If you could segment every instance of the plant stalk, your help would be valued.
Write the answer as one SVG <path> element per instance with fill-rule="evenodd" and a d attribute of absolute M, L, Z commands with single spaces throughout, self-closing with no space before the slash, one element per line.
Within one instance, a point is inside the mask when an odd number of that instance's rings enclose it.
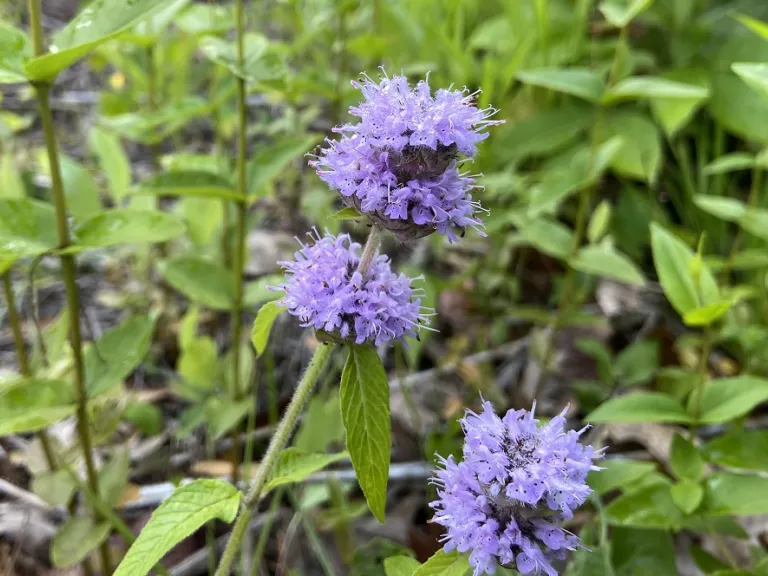
<path fill-rule="evenodd" d="M 243 282 L 245 259 L 245 244 L 247 209 L 247 203 L 239 200 L 236 205 L 236 237 L 233 261 L 233 268 L 235 279 L 235 290 L 231 322 L 232 360 L 232 374 L 231 399 L 236 402 L 240 396 L 240 339 L 242 330 Z M 244 79 L 238 75 L 237 82 L 238 132 L 237 137 L 237 168 L 238 190 L 244 197 L 247 192 L 247 172 L 246 168 L 247 140 L 247 121 L 246 84 Z M 242 67 L 244 60 L 244 0 L 237 0 L 235 7 L 237 38 L 237 48 L 238 64 Z M 236 486 L 239 480 L 239 467 L 242 456 L 239 430 L 237 426 L 232 430 L 233 450 L 232 480 Z"/>
<path fill-rule="evenodd" d="M 331 344 L 320 344 L 317 349 L 294 393 L 291 401 L 270 442 L 268 449 L 257 470 L 253 481 L 243 501 L 240 513 L 236 521 L 225 550 L 216 572 L 216 576 L 228 576 L 250 521 L 253 515 L 253 510 L 261 498 L 263 489 L 278 459 L 280 453 L 285 447 L 312 392 L 322 370 L 328 361 L 335 346 Z"/>
<path fill-rule="evenodd" d="M 572 242 L 566 263 L 566 271 L 558 302 L 557 312 L 550 325 L 550 332 L 546 339 L 540 372 L 533 389 L 532 398 L 535 398 L 542 383 L 549 370 L 549 366 L 552 361 L 555 350 L 555 339 L 557 332 L 561 327 L 570 308 L 572 291 L 576 278 L 576 270 L 571 266 L 570 261 L 576 254 L 581 246 L 586 232 L 589 210 L 594 184 L 591 180 L 597 153 L 599 141 L 605 114 L 602 105 L 597 112 L 597 118 L 592 133 L 589 157 L 587 163 L 585 178 L 590 180 L 580 190 L 576 217 Z M 615 52 L 606 87 L 610 88 L 616 80 L 621 62 L 620 56 L 626 42 L 626 29 L 622 27 L 619 38 L 619 45 Z"/>
<path fill-rule="evenodd" d="M 380 245 L 382 229 L 379 225 L 373 224 L 361 256 L 357 270 L 360 274 L 364 275 L 367 271 Z"/>
<path fill-rule="evenodd" d="M 79 319 L 80 304 L 76 276 L 75 260 L 71 254 L 63 253 L 61 257 L 62 278 L 65 285 L 67 304 L 70 321 L 69 338 L 72 351 L 77 402 L 77 430 L 83 452 L 89 489 L 96 495 L 99 495 L 98 477 L 92 454 L 92 445 L 88 423 L 87 396 Z M 63 250 L 69 247 L 70 239 L 67 218 L 67 209 L 59 160 L 59 156 L 50 102 L 50 84 L 46 82 L 33 82 L 36 91 L 38 107 L 41 120 L 51 173 L 51 187 L 55 210 L 59 248 Z M 29 10 L 31 26 L 31 34 L 36 55 L 42 55 L 44 51 L 40 0 L 29 0 Z M 106 541 L 100 546 L 101 560 L 104 574 L 112 574 L 112 565 L 108 545 Z"/>
<path fill-rule="evenodd" d="M 22 330 L 20 318 L 15 303 L 15 299 L 11 282 L 11 272 L 10 270 L 3 274 L 3 284 L 4 292 L 7 304 L 7 311 L 9 322 L 13 336 L 15 348 L 21 374 L 26 378 L 30 378 L 32 374 Z M 48 437 L 46 431 L 43 429 L 38 432 L 38 437 L 40 441 L 49 470 L 53 472 L 57 470 L 56 460 Z"/>

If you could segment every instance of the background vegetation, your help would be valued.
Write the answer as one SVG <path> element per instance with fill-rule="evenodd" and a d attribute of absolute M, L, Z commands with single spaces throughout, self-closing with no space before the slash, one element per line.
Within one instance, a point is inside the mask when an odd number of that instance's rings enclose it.
<path fill-rule="evenodd" d="M 278 260 L 291 259 L 295 241 L 313 226 L 365 237 L 366 225 L 337 215 L 339 202 L 307 165 L 305 157 L 360 98 L 349 82 L 363 72 L 428 76 L 431 86 L 481 88 L 478 106 L 494 105 L 507 123 L 492 130 L 471 170 L 483 174 L 487 239 L 470 232 L 457 246 L 434 236 L 413 245 L 386 244 L 400 270 L 422 276 L 439 328 L 409 347 L 379 350 L 390 378 L 393 444 L 385 525 L 373 520 L 343 454 L 344 436 L 336 387 L 344 358 L 334 356 L 292 442 L 295 449 L 329 455 L 276 488 L 256 518 L 243 555 L 243 574 L 384 574 L 383 558 L 405 553 L 425 562 L 439 546 L 428 506 L 433 455 L 459 452 L 461 435 L 455 420 L 482 395 L 500 410 L 537 404 L 537 413 L 550 417 L 570 402 L 573 425 L 591 421 L 588 442 L 610 446 L 604 470 L 589 480 L 596 493 L 571 526 L 590 548 L 573 554 L 562 572 L 572 575 L 768 574 L 768 433 L 763 403 L 768 399 L 768 207 L 764 174 L 768 165 L 768 4 L 761 0 L 369 0 L 270 0 L 245 2 L 244 58 L 238 59 L 235 5 L 215 1 L 43 1 L 41 22 L 50 52 L 39 57 L 26 4 L 6 1 L 0 24 L 0 267 L 4 275 L 0 444 L 2 565 L 11 573 L 41 574 L 79 564 L 98 548 L 85 572 L 116 561 L 162 498 L 184 477 L 249 477 L 317 341 L 286 318 L 276 318 L 268 347 L 265 332 L 246 337 L 258 309 L 280 295 L 266 289 L 280 280 Z M 162 561 L 173 574 L 206 573 L 229 528 L 211 521 Z M 210 484 L 222 502 L 216 516 L 231 520 L 238 503 L 220 484 Z M 240 141 L 238 86 L 247 88 L 247 124 Z M 41 125 L 36 105 L 49 95 L 53 126 Z M 43 141 L 56 131 L 60 174 Z M 75 350 L 66 339 L 71 326 L 82 326 Z M 73 303 L 63 285 L 79 287 L 80 307 Z M 56 211 L 57 190 L 63 193 L 68 213 Z M 318 470 L 335 461 L 332 474 Z"/>

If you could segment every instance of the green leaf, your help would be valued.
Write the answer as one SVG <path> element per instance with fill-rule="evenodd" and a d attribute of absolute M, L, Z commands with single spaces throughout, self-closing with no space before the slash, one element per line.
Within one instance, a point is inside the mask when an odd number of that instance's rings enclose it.
<path fill-rule="evenodd" d="M 22 258 L 36 256 L 54 249 L 58 244 L 55 215 L 53 207 L 48 204 L 27 199 L 2 199 L 0 203 L 0 258 L 11 261 Z"/>
<path fill-rule="evenodd" d="M 281 299 L 284 294 L 278 290 L 274 290 L 273 287 L 279 286 L 285 279 L 283 275 L 275 274 L 263 276 L 256 280 L 245 284 L 244 291 L 244 296 L 243 300 L 245 308 L 260 307 L 268 302 Z"/>
<path fill-rule="evenodd" d="M 33 378 L 14 381 L 7 388 L 0 390 L 0 436 L 25 432 L 32 432 L 46 427 L 73 414 L 75 410 L 75 400 L 71 384 L 62 380 L 49 380 Z"/>
<path fill-rule="evenodd" d="M 683 321 L 688 326 L 707 326 L 718 320 L 727 313 L 733 304 L 731 301 L 720 301 L 690 310 L 683 315 Z"/>
<path fill-rule="evenodd" d="M 570 262 L 573 268 L 581 272 L 614 279 L 627 284 L 639 286 L 644 284 L 645 280 L 639 268 L 625 255 L 617 251 L 613 247 L 606 245 L 589 245 L 581 248 Z"/>
<path fill-rule="evenodd" d="M 501 130 L 497 137 L 498 148 L 491 152 L 497 154 L 497 158 L 500 163 L 506 162 L 512 159 L 524 159 L 530 156 L 541 156 L 553 153 L 578 138 L 582 131 L 586 130 L 592 123 L 594 119 L 590 109 L 581 105 L 568 104 L 560 107 L 555 107 L 539 112 L 535 115 L 518 122 L 508 123 L 506 127 Z"/>
<path fill-rule="evenodd" d="M 768 478 L 751 475 L 743 475 L 723 472 L 713 474 L 707 478 L 704 503 L 702 505 L 709 515 L 735 515 L 752 516 L 768 513 Z"/>
<path fill-rule="evenodd" d="M 106 332 L 99 340 L 86 346 L 84 353 L 84 360 L 86 383 L 86 390 L 89 398 L 93 398 L 122 383 L 125 378 L 135 369 L 148 353 L 154 329 L 154 320 L 145 314 L 132 317 Z"/>
<path fill-rule="evenodd" d="M 253 400 L 249 398 L 236 402 L 226 398 L 215 396 L 209 399 L 205 406 L 205 418 L 208 425 L 208 433 L 213 440 L 218 440 L 240 423 L 247 414 L 254 409 L 254 405 Z"/>
<path fill-rule="evenodd" d="M 98 187 L 95 180 L 88 170 L 67 156 L 63 155 L 60 158 L 60 165 L 63 183 L 67 201 L 67 208 L 72 215 L 75 223 L 77 224 L 100 212 L 102 208 Z"/>
<path fill-rule="evenodd" d="M 650 183 L 655 182 L 661 163 L 661 136 L 654 122 L 645 115 L 637 111 L 625 110 L 620 110 L 609 114 L 606 121 L 604 141 L 617 136 L 622 138 L 623 144 L 619 153 L 614 156 L 611 166 L 618 175 L 638 179 Z"/>
<path fill-rule="evenodd" d="M 707 97 L 703 98 L 697 96 L 688 98 L 675 97 L 665 98 L 654 97 L 650 99 L 650 105 L 654 116 L 661 125 L 668 138 L 673 138 L 693 117 L 696 112 L 708 98 L 710 93 L 709 73 L 705 70 L 691 68 L 693 69 L 679 69 L 668 72 L 664 75 L 664 79 L 690 86 L 695 86 L 707 92 Z"/>
<path fill-rule="evenodd" d="M 607 401 L 586 417 L 585 420 L 591 422 L 673 422 L 686 423 L 692 420 L 680 403 L 670 396 L 656 392 L 639 392 L 613 398 Z"/>
<path fill-rule="evenodd" d="M 276 302 L 268 302 L 260 308 L 253 325 L 251 340 L 258 356 L 262 354 L 266 348 L 271 328 L 279 314 L 285 309 Z"/>
<path fill-rule="evenodd" d="M 611 205 L 607 200 L 602 200 L 594 211 L 589 221 L 587 232 L 588 241 L 592 244 L 597 242 L 608 232 L 610 224 L 612 210 Z"/>
<path fill-rule="evenodd" d="M 283 173 L 291 161 L 308 153 L 321 137 L 316 134 L 297 136 L 285 136 L 268 145 L 259 147 L 248 164 L 247 183 L 248 195 L 252 198 L 258 198 L 264 196 L 268 184 Z"/>
<path fill-rule="evenodd" d="M 676 550 L 672 535 L 667 531 L 616 526 L 611 529 L 611 549 L 613 562 L 616 576 L 680 576 L 676 564 Z M 590 572 L 583 576 L 592 576 Z"/>
<path fill-rule="evenodd" d="M 695 482 L 689 481 L 683 481 L 671 487 L 671 495 L 673 500 L 680 510 L 687 514 L 693 513 L 699 506 L 703 500 L 704 492 L 703 488 Z"/>
<path fill-rule="evenodd" d="M 197 247 L 204 250 L 209 248 L 216 232 L 221 229 L 224 217 L 224 204 L 220 199 L 186 196 L 176 203 L 175 208 L 186 223 L 188 235 Z"/>
<path fill-rule="evenodd" d="M 704 211 L 726 221 L 737 222 L 746 214 L 747 206 L 739 200 L 733 198 L 705 195 L 696 195 L 693 200 L 695 205 Z"/>
<path fill-rule="evenodd" d="M 10 84 L 26 82 L 27 80 L 24 70 L 24 63 L 32 54 L 32 46 L 30 41 L 26 34 L 21 30 L 0 21 L 0 84 Z"/>
<path fill-rule="evenodd" d="M 670 468 L 677 478 L 683 480 L 689 480 L 695 482 L 701 478 L 704 470 L 704 463 L 700 453 L 688 440 L 684 438 L 677 432 L 673 438 L 671 445 L 670 458 Z"/>
<path fill-rule="evenodd" d="M 242 201 L 245 197 L 234 188 L 230 181 L 216 174 L 205 171 L 184 170 L 186 171 L 174 171 L 158 174 L 142 181 L 134 192 L 138 194 L 149 194 L 171 196 L 187 196 Z"/>
<path fill-rule="evenodd" d="M 753 168 L 755 164 L 755 159 L 752 154 L 740 152 L 733 152 L 735 153 L 726 154 L 714 160 L 705 166 L 702 171 L 706 175 L 712 175 L 723 174 L 735 171 L 744 170 L 749 170 Z M 700 195 L 694 198 L 694 202 L 701 198 L 705 198 L 712 199 L 721 197 L 706 196 Z"/>
<path fill-rule="evenodd" d="M 333 463 L 348 459 L 350 454 L 344 452 L 333 454 L 309 453 L 298 448 L 290 447 L 282 452 L 265 488 L 268 491 L 285 484 L 302 482 L 305 478 Z"/>
<path fill-rule="evenodd" d="M 634 386 L 648 382 L 659 367 L 659 349 L 658 342 L 654 340 L 642 340 L 633 343 L 622 351 L 617 357 L 614 369 L 617 379 L 625 386 Z"/>
<path fill-rule="evenodd" d="M 527 84 L 577 96 L 591 102 L 599 101 L 605 89 L 604 82 L 598 73 L 586 68 L 569 67 L 571 68 L 546 68 L 519 72 L 517 76 L 520 81 Z"/>
<path fill-rule="evenodd" d="M 316 394 L 310 401 L 294 440 L 294 446 L 308 452 L 324 452 L 332 445 L 338 444 L 344 441 L 345 433 L 341 417 L 339 394 L 335 393 L 325 394 Z"/>
<path fill-rule="evenodd" d="M 0 160 L 0 198 L 5 199 L 22 199 L 26 197 L 26 192 L 23 180 L 16 166 L 16 158 L 12 146 L 8 144 L 7 149 L 4 145 L 4 150 Z"/>
<path fill-rule="evenodd" d="M 99 496 L 105 503 L 112 507 L 116 505 L 120 498 L 128 482 L 130 469 L 130 456 L 127 448 L 124 447 L 117 450 L 113 455 L 109 462 L 99 470 Z"/>
<path fill-rule="evenodd" d="M 164 4 L 166 0 L 133 0 L 129 2 L 122 0 L 102 0 L 88 5 L 61 30 L 54 35 L 49 53 L 29 60 L 24 67 L 25 73 L 30 80 L 51 80 L 61 71 L 86 55 L 98 45 L 112 38 L 147 17 Z"/>
<path fill-rule="evenodd" d="M 768 400 L 768 380 L 752 376 L 739 376 L 734 378 L 716 379 L 706 384 L 701 399 L 701 410 L 699 422 L 703 424 L 714 424 L 726 422 L 745 415 L 758 405 Z"/>
<path fill-rule="evenodd" d="M 372 512 L 380 522 L 384 522 L 391 447 L 389 387 L 387 376 L 375 348 L 363 345 L 350 345 L 350 352 L 342 374 L 340 390 L 342 419 L 347 433 L 347 446 L 357 478 Z"/>
<path fill-rule="evenodd" d="M 764 98 L 768 99 L 768 64 L 760 63 L 733 63 L 731 66 L 732 70 L 747 84 L 754 90 Z"/>
<path fill-rule="evenodd" d="M 651 5 L 653 0 L 603 0 L 599 5 L 599 9 L 603 15 L 611 24 L 617 28 L 624 28 L 636 17 L 644 11 Z"/>
<path fill-rule="evenodd" d="M 768 471 L 768 460 L 765 456 L 768 452 L 768 430 L 735 430 L 718 437 L 711 441 L 706 447 L 705 452 L 709 460 L 719 465 L 734 468 L 749 470 Z"/>
<path fill-rule="evenodd" d="M 756 19 L 744 14 L 737 13 L 734 16 L 737 20 L 746 26 L 764 39 L 768 40 L 768 24 L 760 20 Z"/>
<path fill-rule="evenodd" d="M 131 182 L 131 167 L 118 136 L 94 125 L 89 136 L 89 147 L 98 159 L 100 167 L 107 179 L 110 193 L 116 203 L 120 203 L 126 193 Z"/>
<path fill-rule="evenodd" d="M 715 556 L 698 546 L 692 546 L 689 550 L 690 554 L 696 565 L 704 574 L 711 574 L 721 570 L 728 569 L 728 565 L 724 563 Z"/>
<path fill-rule="evenodd" d="M 174 385 L 174 389 L 181 395 L 192 400 L 205 398 L 217 385 L 218 353 L 215 341 L 211 337 L 204 336 L 196 337 L 185 343 L 177 364 L 177 369 L 183 380 L 178 386 Z"/>
<path fill-rule="evenodd" d="M 347 207 L 337 212 L 330 217 L 330 219 L 340 221 L 351 220 L 355 220 L 360 219 L 365 217 L 352 207 Z"/>
<path fill-rule="evenodd" d="M 384 561 L 384 570 L 386 576 L 412 576 L 415 570 L 417 570 L 421 565 L 418 561 L 413 558 L 408 556 L 401 555 L 387 558 Z"/>
<path fill-rule="evenodd" d="M 712 74 L 712 93 L 708 105 L 709 110 L 713 117 L 718 122 L 728 131 L 746 139 L 752 140 L 764 144 L 768 144 L 768 133 L 760 128 L 768 122 L 768 101 L 748 86 L 738 77 L 730 71 L 717 71 Z"/>
<path fill-rule="evenodd" d="M 768 210 L 759 208 L 748 207 L 745 214 L 739 219 L 739 225 L 746 231 L 764 240 L 768 240 Z"/>
<path fill-rule="evenodd" d="M 693 253 L 688 246 L 676 237 L 653 222 L 651 226 L 651 242 L 654 262 L 660 283 L 667 298 L 675 309 L 682 315 L 698 307 L 699 301 L 695 282 L 690 272 L 689 266 L 694 257 Z"/>
<path fill-rule="evenodd" d="M 181 12 L 174 20 L 174 24 L 186 33 L 191 35 L 210 34 L 225 32 L 234 27 L 233 12 L 226 7 L 213 4 L 205 4 L 193 3 Z"/>
<path fill-rule="evenodd" d="M 123 420 L 130 422 L 147 437 L 155 436 L 161 433 L 164 423 L 164 417 L 162 411 L 156 406 L 149 403 L 137 401 L 130 401 L 126 406 L 122 416 Z"/>
<path fill-rule="evenodd" d="M 156 243 L 168 241 L 184 234 L 185 230 L 183 222 L 174 215 L 164 212 L 149 210 L 124 209 L 120 208 L 102 212 L 84 222 L 74 230 L 74 243 L 81 248 L 102 248 L 122 244 L 145 243 Z"/>
<path fill-rule="evenodd" d="M 651 485 L 638 490 L 623 494 L 611 502 L 605 509 L 605 514 L 608 521 L 611 525 L 630 526 L 639 528 L 672 529 L 678 528 L 683 520 L 681 511 L 675 504 L 672 498 L 670 485 L 665 483 Z"/>
<path fill-rule="evenodd" d="M 285 65 L 277 52 L 271 49 L 269 41 L 265 36 L 254 33 L 247 33 L 244 37 L 244 61 L 242 67 L 239 63 L 235 44 L 214 36 L 206 36 L 199 41 L 199 46 L 204 55 L 214 62 L 227 68 L 235 75 L 249 82 L 273 80 L 281 77 L 285 71 Z"/>
<path fill-rule="evenodd" d="M 534 246 L 543 253 L 558 258 L 566 258 L 570 253 L 572 241 L 571 237 L 571 233 L 564 225 L 542 218 L 538 218 L 521 226 L 519 230 L 521 236 L 528 242 Z"/>
<path fill-rule="evenodd" d="M 177 489 L 153 514 L 112 576 L 144 576 L 167 552 L 210 520 L 219 519 L 228 523 L 233 521 L 238 511 L 241 494 L 235 487 L 224 481 L 203 479 L 194 481 Z"/>
<path fill-rule="evenodd" d="M 60 469 L 55 472 L 45 472 L 34 477 L 31 486 L 32 491 L 39 496 L 46 502 L 51 505 L 64 507 L 68 505 L 77 486 L 72 479 L 68 470 L 64 469 Z"/>
<path fill-rule="evenodd" d="M 601 495 L 620 488 L 624 488 L 645 477 L 656 470 L 656 465 L 651 462 L 638 461 L 622 458 L 606 459 L 599 464 L 602 470 L 596 471 L 590 471 L 587 480 L 588 485 L 598 494 Z"/>
<path fill-rule="evenodd" d="M 79 516 L 70 519 L 60 527 L 53 539 L 51 547 L 51 561 L 56 568 L 67 568 L 80 562 L 93 550 L 106 540 L 110 532 L 110 525 L 106 522 L 95 524 L 92 518 Z"/>
<path fill-rule="evenodd" d="M 231 271 L 219 265 L 204 259 L 190 256 L 182 256 L 167 261 L 161 267 L 161 272 L 168 283 L 193 301 L 214 309 L 229 310 L 234 302 L 235 280 Z"/>
<path fill-rule="evenodd" d="M 458 551 L 446 552 L 441 549 L 437 552 L 415 571 L 412 576 L 464 576 L 466 572 L 470 569 L 470 565 L 466 555 L 456 552 Z"/>
<path fill-rule="evenodd" d="M 606 92 L 602 99 L 603 103 L 610 104 L 626 100 L 643 99 L 651 100 L 656 99 L 678 99 L 704 101 L 709 95 L 709 90 L 698 85 L 680 82 L 660 77 L 646 76 L 624 78 Z"/>

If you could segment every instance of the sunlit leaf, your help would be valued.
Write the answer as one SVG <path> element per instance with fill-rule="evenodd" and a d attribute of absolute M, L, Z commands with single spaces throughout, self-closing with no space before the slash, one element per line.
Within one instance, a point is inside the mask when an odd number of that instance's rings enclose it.
<path fill-rule="evenodd" d="M 49 53 L 29 60 L 24 68 L 27 77 L 33 80 L 49 80 L 54 78 L 58 73 L 89 53 L 94 48 L 151 15 L 164 4 L 167 0 L 95 0 L 84 7 L 77 16 L 62 29 L 54 35 Z"/>
<path fill-rule="evenodd" d="M 237 514 L 242 493 L 229 483 L 217 480 L 197 480 L 175 490 L 152 515 L 112 576 L 145 576 L 158 561 L 177 544 L 193 533 L 207 522 L 217 518 L 225 522 L 232 522 Z"/>
<path fill-rule="evenodd" d="M 294 447 L 286 449 L 282 452 L 265 488 L 268 491 L 280 485 L 300 482 L 313 473 L 318 471 L 333 463 L 350 458 L 349 454 L 345 452 L 334 454 L 327 454 L 309 453 Z"/>

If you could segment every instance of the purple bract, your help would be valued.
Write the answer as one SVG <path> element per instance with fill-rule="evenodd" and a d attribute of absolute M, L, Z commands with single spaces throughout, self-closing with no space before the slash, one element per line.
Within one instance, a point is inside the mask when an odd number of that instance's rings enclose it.
<path fill-rule="evenodd" d="M 446 528 L 444 548 L 448 551 L 455 549 L 462 553 L 468 552 L 475 576 L 494 573 L 497 565 L 514 567 L 523 574 L 545 573 L 549 576 L 557 576 L 551 562 L 579 546 L 579 538 L 561 527 L 558 521 L 572 517 L 573 510 L 583 503 L 591 491 L 585 481 L 589 470 L 599 470 L 592 462 L 603 454 L 579 443 L 579 438 L 585 429 L 565 432 L 565 411 L 540 427 L 531 410 L 510 410 L 502 419 L 495 414 L 490 402 L 484 402 L 481 415 L 470 411 L 461 421 L 465 434 L 462 462 L 440 458 L 443 468 L 438 470 L 433 481 L 438 487 L 438 499 L 430 505 L 437 510 L 433 520 Z"/>
<path fill-rule="evenodd" d="M 376 83 L 366 76 L 362 83 L 353 82 L 366 99 L 349 112 L 361 119 L 357 123 L 343 125 L 335 130 L 343 135 L 339 141 L 326 140 L 328 145 L 311 164 L 326 183 L 340 192 L 345 203 L 354 207 L 394 233 L 402 240 L 418 238 L 436 231 L 456 240 L 455 230 L 463 231 L 468 226 L 479 230 L 482 224 L 475 214 L 482 208 L 472 197 L 472 190 L 478 188 L 475 177 L 459 170 L 460 156 L 473 157 L 477 143 L 488 137 L 485 127 L 502 122 L 487 119 L 496 112 L 491 108 L 480 110 L 472 103 L 476 94 L 469 94 L 467 90 L 439 90 L 433 95 L 425 79 L 412 88 L 405 77 L 395 76 Z"/>
<path fill-rule="evenodd" d="M 418 329 L 429 322 L 422 310 L 419 290 L 412 288 L 412 279 L 405 275 L 392 273 L 388 256 L 376 254 L 367 270 L 362 274 L 358 271 L 360 244 L 352 242 L 348 234 L 319 236 L 315 230 L 314 244 L 305 245 L 295 254 L 296 260 L 292 262 L 279 262 L 287 271 L 286 282 L 278 287 L 286 293 L 280 303 L 301 320 L 303 326 L 311 326 L 334 339 L 379 345 L 407 337 L 415 337 Z"/>

